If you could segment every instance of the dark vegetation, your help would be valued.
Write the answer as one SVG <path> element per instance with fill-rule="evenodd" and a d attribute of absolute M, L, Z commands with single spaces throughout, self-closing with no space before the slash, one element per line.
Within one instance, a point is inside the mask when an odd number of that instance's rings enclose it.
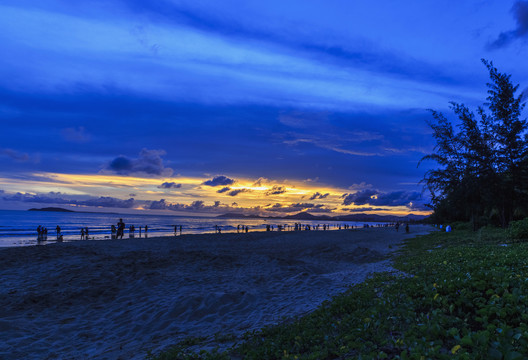
<path fill-rule="evenodd" d="M 524 105 L 522 95 L 516 96 L 519 85 L 513 85 L 509 75 L 501 73 L 489 62 L 482 60 L 489 72 L 488 95 L 486 103 L 477 109 L 476 115 L 464 105 L 452 102 L 451 108 L 459 121 L 457 133 L 451 123 L 442 113 L 432 110 L 433 120 L 429 122 L 436 142 L 435 152 L 421 160 L 433 160 L 442 167 L 427 172 L 423 180 L 432 197 L 433 214 L 431 220 L 438 223 L 453 221 L 470 221 L 475 229 L 488 224 L 505 227 L 513 220 L 523 219 L 528 216 L 528 152 L 527 121 L 520 118 Z"/>

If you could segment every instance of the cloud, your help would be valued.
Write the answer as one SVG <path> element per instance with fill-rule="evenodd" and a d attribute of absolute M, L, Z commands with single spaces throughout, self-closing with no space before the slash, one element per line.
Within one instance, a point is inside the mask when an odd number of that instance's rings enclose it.
<path fill-rule="evenodd" d="M 267 211 L 286 213 L 295 212 L 300 212 L 309 210 L 311 212 L 328 213 L 335 209 L 325 207 L 325 205 L 321 204 L 303 203 L 299 203 L 287 205 L 280 204 L 279 202 L 264 209 Z"/>
<path fill-rule="evenodd" d="M 252 185 L 254 187 L 259 187 L 263 186 L 264 183 L 268 183 L 269 181 L 269 179 L 263 177 L 259 177 Z"/>
<path fill-rule="evenodd" d="M 223 193 L 228 191 L 231 189 L 228 187 L 223 187 L 223 188 L 218 190 L 217 193 Z"/>
<path fill-rule="evenodd" d="M 27 162 L 32 161 L 36 163 L 40 160 L 36 157 L 32 158 L 28 153 L 19 152 L 19 151 L 7 148 L 3 148 L 5 149 L 0 149 L 0 155 L 3 155 L 8 157 L 18 162 Z"/>
<path fill-rule="evenodd" d="M 366 182 L 362 182 L 358 184 L 353 184 L 348 187 L 348 189 L 353 190 L 361 190 L 365 189 L 372 188 L 372 185 L 370 184 L 364 183 Z"/>
<path fill-rule="evenodd" d="M 103 196 L 99 197 L 90 197 L 86 199 L 78 199 L 68 198 L 67 195 L 56 192 L 50 192 L 46 194 L 37 194 L 21 193 L 19 192 L 15 194 L 3 196 L 3 200 L 10 201 L 17 201 L 34 203 L 53 204 L 80 206 L 105 207 L 110 208 L 131 208 L 135 206 L 135 201 L 133 197 L 126 200 L 110 197 Z"/>
<path fill-rule="evenodd" d="M 108 164 L 106 168 L 119 174 L 124 175 L 129 175 L 138 173 L 151 175 L 164 176 L 168 176 L 172 175 L 173 171 L 171 168 L 165 168 L 161 156 L 167 153 L 163 150 L 149 150 L 145 148 L 141 150 L 137 159 L 131 159 L 122 155 L 117 157 Z"/>
<path fill-rule="evenodd" d="M 511 10 L 516 21 L 517 25 L 516 29 L 509 31 L 500 33 L 497 39 L 488 45 L 488 49 L 499 49 L 507 46 L 514 41 L 518 39 L 527 37 L 528 33 L 528 1 L 518 0 L 514 4 Z"/>
<path fill-rule="evenodd" d="M 130 30 L 130 34 L 134 37 L 139 44 L 151 53 L 156 56 L 158 55 L 160 47 L 158 44 L 152 43 L 151 42 L 147 34 L 146 28 L 145 26 L 137 25 Z"/>
<path fill-rule="evenodd" d="M 182 186 L 182 184 L 178 184 L 174 182 L 165 182 L 158 186 L 158 188 L 166 189 L 177 188 L 181 188 Z"/>
<path fill-rule="evenodd" d="M 102 196 L 102 197 L 77 202 L 76 205 L 100 207 L 126 208 L 132 208 L 135 204 L 134 198 L 130 198 L 126 200 L 123 200 L 111 197 L 106 197 Z"/>
<path fill-rule="evenodd" d="M 82 127 L 74 128 L 66 128 L 61 131 L 61 133 L 64 139 L 70 142 L 79 143 L 85 143 L 89 142 L 91 138 L 90 134 L 87 133 L 84 127 L 80 126 Z"/>
<path fill-rule="evenodd" d="M 365 205 L 388 206 L 417 206 L 413 203 L 421 199 L 420 193 L 416 192 L 397 191 L 386 193 L 382 193 L 376 190 L 367 189 L 351 194 L 346 194 L 342 195 L 343 201 L 343 205 Z"/>
<path fill-rule="evenodd" d="M 159 200 L 150 202 L 147 208 L 153 210 L 165 210 L 178 211 L 201 212 L 214 212 L 225 211 L 231 209 L 230 205 L 223 204 L 219 201 L 215 201 L 212 205 L 205 205 L 204 201 L 200 200 L 192 202 L 191 204 L 171 203 L 166 202 L 164 198 Z"/>
<path fill-rule="evenodd" d="M 346 194 L 342 195 L 343 201 L 343 205 L 350 205 L 353 203 L 356 205 L 360 205 L 369 204 L 372 200 L 372 196 L 376 195 L 379 193 L 375 190 L 365 189 L 367 190 L 362 190 L 352 194 Z"/>
<path fill-rule="evenodd" d="M 215 176 L 213 179 L 205 181 L 201 184 L 214 187 L 217 186 L 227 186 L 231 185 L 235 183 L 235 180 L 222 175 L 220 176 Z"/>
<path fill-rule="evenodd" d="M 314 193 L 309 199 L 309 200 L 322 199 L 323 199 L 329 196 L 329 193 L 322 194 L 318 192 Z"/>
<path fill-rule="evenodd" d="M 265 193 L 266 196 L 283 194 L 284 193 L 286 192 L 286 188 L 287 187 L 274 185 L 271 189 L 267 190 Z"/>
<path fill-rule="evenodd" d="M 230 196 L 236 196 L 241 193 L 246 192 L 251 192 L 251 190 L 249 189 L 243 188 L 241 189 L 236 189 L 231 191 L 227 193 Z"/>

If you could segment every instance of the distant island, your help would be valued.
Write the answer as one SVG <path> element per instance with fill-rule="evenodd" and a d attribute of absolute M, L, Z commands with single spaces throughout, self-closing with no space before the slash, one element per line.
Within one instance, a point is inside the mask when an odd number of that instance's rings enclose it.
<path fill-rule="evenodd" d="M 47 207 L 45 208 L 39 208 L 41 209 L 33 208 L 32 208 L 27 211 L 40 211 L 57 212 L 75 212 L 75 211 L 67 209 L 60 208 L 54 207 Z"/>
<path fill-rule="evenodd" d="M 306 220 L 333 221 L 345 221 L 368 222 L 383 222 L 410 221 L 414 222 L 421 221 L 427 218 L 427 216 L 411 214 L 403 216 L 387 215 L 365 214 L 365 213 L 345 215 L 342 216 L 314 215 L 307 212 L 300 212 L 296 214 L 276 217 L 265 217 L 258 215 L 247 215 L 236 213 L 227 213 L 216 217 L 219 218 L 244 219 L 261 219 L 265 220 L 267 219 Z"/>
<path fill-rule="evenodd" d="M 82 213 L 101 214 L 117 214 L 119 213 L 110 212 L 106 212 L 86 211 L 78 211 L 67 209 L 55 207 L 47 207 L 43 208 L 34 208 L 28 209 L 28 211 L 32 211 L 53 212 L 59 212 L 78 213 Z"/>

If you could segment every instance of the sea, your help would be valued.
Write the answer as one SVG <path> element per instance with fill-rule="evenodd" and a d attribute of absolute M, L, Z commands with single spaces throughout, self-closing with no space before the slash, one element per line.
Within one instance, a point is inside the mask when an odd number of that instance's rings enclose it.
<path fill-rule="evenodd" d="M 81 241 L 81 228 L 89 228 L 89 240 L 111 240 L 111 225 L 116 225 L 120 218 L 126 223 L 126 230 L 123 238 L 129 238 L 129 226 L 133 224 L 135 228 L 134 237 L 174 236 L 175 235 L 213 233 L 220 229 L 221 233 L 230 232 L 237 232 L 239 227 L 248 227 L 248 231 L 266 231 L 267 225 L 275 232 L 280 224 L 285 230 L 293 229 L 296 223 L 302 224 L 303 228 L 307 225 L 312 229 L 322 229 L 325 224 L 332 230 L 342 228 L 346 225 L 351 228 L 363 227 L 367 224 L 371 226 L 383 226 L 383 223 L 368 223 L 348 221 L 327 221 L 272 219 L 233 219 L 212 217 L 157 215 L 71 212 L 0 210 L 0 247 L 26 246 L 51 244 L 57 241 L 56 227 L 60 226 L 64 242 L 75 241 Z M 46 240 L 38 239 L 37 230 L 38 226 L 48 228 Z M 148 233 L 144 231 L 144 226 L 148 226 Z M 142 228 L 141 236 L 138 231 Z"/>

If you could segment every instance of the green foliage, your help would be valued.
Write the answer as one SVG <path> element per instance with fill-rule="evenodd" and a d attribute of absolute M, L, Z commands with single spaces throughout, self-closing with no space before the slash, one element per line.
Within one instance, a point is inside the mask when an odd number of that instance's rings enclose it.
<path fill-rule="evenodd" d="M 511 222 L 509 230 L 510 230 L 510 237 L 515 240 L 522 240 L 527 241 L 528 239 L 528 218 L 525 219 Z"/>
<path fill-rule="evenodd" d="M 453 231 L 461 231 L 470 230 L 472 229 L 472 225 L 468 222 L 456 221 L 458 222 L 455 222 L 451 223 L 451 228 L 452 226 Z"/>
<path fill-rule="evenodd" d="M 528 350 L 528 243 L 511 243 L 506 230 L 487 227 L 476 233 L 472 231 L 438 232 L 408 241 L 395 259 L 395 267 L 401 272 L 379 274 L 325 303 L 309 315 L 280 325 L 267 327 L 258 332 L 247 334 L 245 342 L 223 353 L 196 353 L 180 351 L 176 357 L 162 357 L 158 359 L 223 359 L 259 359 L 428 359 L 522 359 Z"/>
<path fill-rule="evenodd" d="M 491 223 L 499 223 L 503 228 L 516 217 L 527 212 L 526 203 L 528 191 L 528 141 L 525 135 L 528 128 L 528 122 L 519 118 L 523 109 L 522 96 L 514 97 L 519 86 L 511 83 L 510 76 L 499 72 L 492 63 L 482 60 L 489 72 L 490 80 L 488 84 L 487 111 L 483 107 L 479 107 L 476 115 L 464 105 L 452 102 L 450 107 L 459 120 L 458 133 L 452 124 L 442 113 L 432 110 L 433 120 L 428 122 L 433 131 L 433 136 L 436 142 L 435 153 L 423 157 L 421 161 L 428 160 L 435 161 L 441 167 L 426 172 L 423 181 L 431 193 L 434 210 L 433 218 L 438 222 L 454 221 L 458 220 L 471 221 L 474 230 Z"/>

